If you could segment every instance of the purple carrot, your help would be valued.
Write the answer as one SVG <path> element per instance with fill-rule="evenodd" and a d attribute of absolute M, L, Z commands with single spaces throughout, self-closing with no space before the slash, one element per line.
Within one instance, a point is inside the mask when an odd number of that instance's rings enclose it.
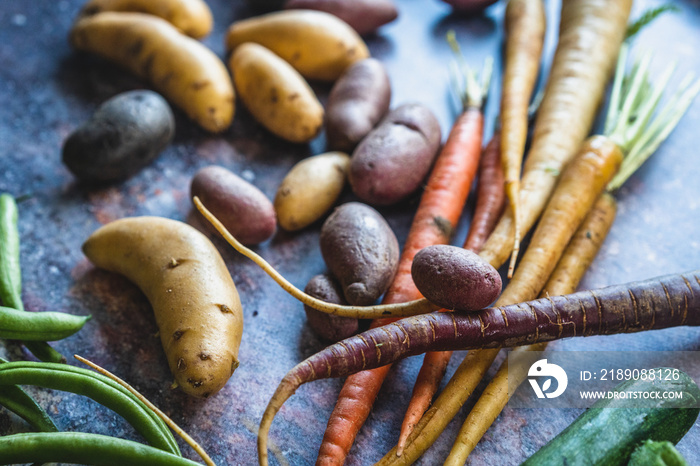
<path fill-rule="evenodd" d="M 628 333 L 679 326 L 700 326 L 700 270 L 681 274 L 673 274 L 644 281 L 612 286 L 592 291 L 583 291 L 563 296 L 555 296 L 507 306 L 486 309 L 476 312 L 440 312 L 405 318 L 388 325 L 371 329 L 330 346 L 295 366 L 283 379 L 269 403 L 261 421 L 258 442 L 258 451 L 261 459 L 267 457 L 267 437 L 272 420 L 282 405 L 302 384 L 324 378 L 343 377 L 364 370 L 376 368 L 406 357 L 430 351 L 440 351 L 520 346 L 570 337 Z"/>

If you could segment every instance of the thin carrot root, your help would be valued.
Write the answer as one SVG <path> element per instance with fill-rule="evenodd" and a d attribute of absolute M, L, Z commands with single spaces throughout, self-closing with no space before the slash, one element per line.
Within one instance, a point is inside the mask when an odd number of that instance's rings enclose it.
<path fill-rule="evenodd" d="M 438 310 L 439 306 L 433 304 L 424 298 L 408 302 L 371 306 L 352 306 L 340 305 L 326 302 L 309 295 L 293 285 L 278 272 L 270 264 L 257 254 L 240 243 L 223 225 L 201 202 L 199 198 L 195 196 L 193 202 L 199 211 L 217 230 L 235 250 L 252 260 L 282 287 L 285 291 L 304 304 L 323 312 L 344 317 L 350 317 L 364 319 L 374 319 L 388 317 L 403 317 L 422 314 Z"/>
<path fill-rule="evenodd" d="M 501 104 L 501 118 L 503 134 L 502 151 L 502 160 L 505 176 L 505 188 L 514 222 L 514 237 L 513 250 L 508 270 L 508 278 L 512 277 L 520 247 L 521 229 L 519 193 L 520 189 L 520 174 L 527 135 L 528 121 L 528 106 L 537 78 L 546 27 L 546 18 L 542 0 L 510 0 L 507 5 L 505 22 L 506 32 L 505 68 L 503 79 L 503 88 Z"/>
<path fill-rule="evenodd" d="M 139 392 L 122 379 L 93 362 L 86 359 L 76 354 L 74 358 L 98 372 L 114 381 L 129 391 L 141 401 L 159 417 L 194 450 L 208 466 L 216 466 L 214 462 L 202 447 L 190 436 L 164 413 Z"/>

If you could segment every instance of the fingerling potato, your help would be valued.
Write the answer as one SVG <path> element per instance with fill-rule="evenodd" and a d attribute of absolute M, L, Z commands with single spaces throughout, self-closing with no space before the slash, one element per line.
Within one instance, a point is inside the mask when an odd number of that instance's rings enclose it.
<path fill-rule="evenodd" d="M 83 244 L 83 253 L 95 266 L 123 275 L 139 287 L 152 305 L 162 344 L 171 370 L 177 383 L 185 393 L 198 397 L 207 397 L 222 389 L 239 364 L 238 353 L 243 327 L 243 313 L 238 293 L 224 262 L 217 250 L 207 237 L 191 226 L 175 220 L 157 217 L 131 217 L 112 222 L 96 230 Z"/>
<path fill-rule="evenodd" d="M 365 35 L 373 32 L 381 26 L 396 19 L 398 15 L 397 9 L 392 0 L 286 0 L 284 3 L 284 9 L 308 9 L 328 12 L 338 17 L 347 23 L 361 35 Z"/>
<path fill-rule="evenodd" d="M 228 29 L 226 41 L 227 48 L 230 52 L 245 42 L 255 42 L 269 49 L 289 63 L 307 79 L 334 81 L 353 63 L 370 56 L 366 45 L 359 35 L 346 23 L 335 16 L 324 12 L 308 10 L 289 10 L 270 13 L 233 23 Z"/>
<path fill-rule="evenodd" d="M 192 197 L 197 196 L 202 202 L 240 242 L 246 245 L 254 245 L 269 239 L 275 232 L 277 223 L 274 207 L 265 194 L 252 184 L 223 167 L 217 166 L 209 166 L 201 169 L 195 174 L 191 182 L 190 192 Z M 204 221 L 208 228 L 218 236 L 218 232 L 208 221 Z"/>
<path fill-rule="evenodd" d="M 350 66 L 334 85 L 328 97 L 326 116 L 326 136 L 328 143 L 328 147 L 335 150 L 352 151 L 357 145 L 377 124 L 389 109 L 391 97 L 391 88 L 388 76 L 384 67 L 381 62 L 373 58 L 368 58 L 357 62 Z"/>
<path fill-rule="evenodd" d="M 274 205 L 280 227 L 288 231 L 300 230 L 311 224 L 323 216 L 333 205 L 341 194 L 346 182 L 350 159 L 347 154 L 340 152 L 329 152 L 307 158 L 296 164 L 285 177 L 279 187 L 274 200 Z"/>
<path fill-rule="evenodd" d="M 255 43 L 246 43 L 237 48 L 230 58 L 229 64 L 234 78 L 234 82 L 238 95 L 254 118 L 274 134 L 290 142 L 303 143 L 310 141 L 319 133 L 323 124 L 324 110 L 313 91 L 301 75 L 286 62 L 265 47 Z"/>
<path fill-rule="evenodd" d="M 160 17 L 169 22 L 184 34 L 194 38 L 202 38 L 211 32 L 213 25 L 213 20 L 211 10 L 203 0 L 90 0 L 82 7 L 79 17 L 90 16 L 106 11 L 135 12 L 146 13 Z"/>
<path fill-rule="evenodd" d="M 232 82 L 225 66 L 215 54 L 201 43 L 181 33 L 167 21 L 149 14 L 124 12 L 106 12 L 83 18 L 75 23 L 70 33 L 69 41 L 75 49 L 95 54 L 121 66 L 148 82 L 158 91 L 206 130 L 216 133 L 224 130 L 230 126 L 234 112 L 234 94 Z"/>

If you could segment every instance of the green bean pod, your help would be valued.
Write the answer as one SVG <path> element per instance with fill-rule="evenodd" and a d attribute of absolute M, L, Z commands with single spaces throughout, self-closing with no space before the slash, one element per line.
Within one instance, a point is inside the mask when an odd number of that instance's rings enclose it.
<path fill-rule="evenodd" d="M 0 437 L 0 464 L 45 463 L 59 462 L 64 463 L 104 466 L 201 466 L 201 464 L 137 442 L 96 434 L 69 432 L 58 432 L 56 433 L 23 433 Z"/>
<path fill-rule="evenodd" d="M 4 306 L 23 311 L 24 307 L 21 298 L 21 277 L 19 235 L 17 226 L 18 214 L 17 206 L 13 196 L 3 193 L 0 197 L 0 300 Z M 32 341 L 24 343 L 28 350 L 42 361 L 53 362 L 65 362 L 64 356 L 45 342 L 39 341 Z"/>
<path fill-rule="evenodd" d="M 57 432 L 58 429 L 44 409 L 39 406 L 34 399 L 18 386 L 14 385 L 5 387 L 0 392 L 0 404 L 10 411 L 15 413 L 31 425 L 34 429 L 45 432 Z M 8 362 L 0 357 L 0 364 Z"/>
<path fill-rule="evenodd" d="M 30 341 L 51 341 L 63 339 L 75 333 L 81 329 L 90 316 L 77 316 L 60 312 L 24 312 L 8 307 L 0 306 L 0 338 Z"/>
<path fill-rule="evenodd" d="M 167 425 L 151 410 L 125 388 L 105 376 L 92 371 L 64 364 L 19 361 L 0 364 L 0 385 L 32 385 L 74 393 L 88 397 L 119 414 L 141 434 L 148 443 L 154 447 L 179 456 L 180 452 L 177 443 Z"/>

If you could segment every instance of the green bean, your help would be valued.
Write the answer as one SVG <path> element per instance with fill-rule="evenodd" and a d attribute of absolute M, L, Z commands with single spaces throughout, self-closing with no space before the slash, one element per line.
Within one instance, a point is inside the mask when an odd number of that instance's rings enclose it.
<path fill-rule="evenodd" d="M 90 316 L 77 316 L 60 312 L 23 312 L 12 308 L 0 306 L 0 338 L 19 340 L 40 341 L 51 341 L 63 339 L 75 333 L 81 329 Z"/>
<path fill-rule="evenodd" d="M 96 434 L 69 432 L 60 432 L 56 433 L 23 433 L 0 437 L 0 464 L 16 464 L 36 462 L 55 462 L 104 466 L 201 466 L 201 464 L 143 444 L 127 440 Z"/>
<path fill-rule="evenodd" d="M 46 412 L 38 405 L 34 399 L 18 386 L 13 385 L 4 387 L 0 394 L 0 404 L 9 410 L 22 418 L 37 430 L 45 432 L 57 432 L 58 429 Z M 8 362 L 0 358 L 0 364 Z"/>
<path fill-rule="evenodd" d="M 4 306 L 23 311 L 24 307 L 21 298 L 21 277 L 19 235 L 17 226 L 18 212 L 14 198 L 8 194 L 1 194 L 0 199 L 0 300 Z M 53 362 L 65 362 L 64 356 L 46 343 L 41 341 L 31 341 L 25 343 L 26 348 L 42 361 Z"/>
<path fill-rule="evenodd" d="M 161 419 L 126 389 L 110 379 L 95 372 L 65 364 L 45 363 L 19 361 L 0 364 L 0 385 L 33 385 L 70 392 L 88 397 L 119 414 L 141 434 L 151 446 L 170 452 L 175 455 L 180 455 L 179 448 L 171 432 Z"/>

